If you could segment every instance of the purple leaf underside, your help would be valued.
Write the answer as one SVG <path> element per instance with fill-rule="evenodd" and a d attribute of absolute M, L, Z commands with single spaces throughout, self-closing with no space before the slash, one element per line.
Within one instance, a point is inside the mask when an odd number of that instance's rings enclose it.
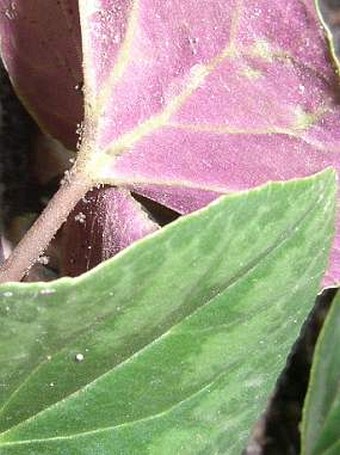
<path fill-rule="evenodd" d="M 47 130 L 51 135 L 60 140 L 69 148 L 74 149 L 77 141 L 76 126 L 83 119 L 83 101 L 81 89 L 82 81 L 82 59 L 78 4 L 77 0 L 36 0 L 32 1 L 18 0 L 0 0 L 0 21 L 1 55 L 12 81 L 25 105 L 43 129 Z"/>
<path fill-rule="evenodd" d="M 156 222 L 152 221 L 148 215 L 137 201 L 133 199 L 128 191 L 110 187 L 96 188 L 89 192 L 76 206 L 63 230 L 62 241 L 62 275 L 77 276 L 116 254 L 137 240 L 157 230 L 159 226 Z"/>
<path fill-rule="evenodd" d="M 83 43 L 85 78 L 87 89 L 85 100 L 93 117 L 98 119 L 96 144 L 108 158 L 105 166 L 100 167 L 100 180 L 120 184 L 184 214 L 201 207 L 219 195 L 249 188 L 273 180 L 283 180 L 310 175 L 328 166 L 339 168 L 340 134 L 338 96 L 338 81 L 331 64 L 327 44 L 312 2 L 295 0 L 282 1 L 170 1 L 142 0 L 134 2 L 101 0 L 80 5 Z M 339 223 L 325 286 L 340 280 Z"/>
<path fill-rule="evenodd" d="M 80 149 L 79 159 L 91 160 L 90 170 L 97 182 L 113 184 L 141 194 L 184 214 L 201 207 L 220 195 L 253 187 L 271 180 L 283 180 L 310 175 L 328 166 L 340 167 L 340 140 L 338 94 L 338 80 L 332 65 L 324 33 L 318 20 L 314 3 L 308 0 L 242 1 L 171 0 L 162 2 L 155 0 L 88 0 L 79 2 L 83 57 L 85 117 L 83 139 L 91 139 L 92 155 L 83 156 Z M 323 283 L 328 286 L 338 282 L 340 273 L 339 222 L 338 229 L 327 274 Z M 135 215 L 119 209 L 117 215 L 122 221 L 127 215 L 130 222 Z M 14 34 L 16 20 L 9 21 L 7 32 Z M 67 47 L 66 39 L 56 45 L 64 51 Z M 29 104 L 34 106 L 37 101 L 30 94 Z M 14 48 L 5 52 L 2 44 L 4 59 Z M 2 34 L 7 19 L 2 17 Z M 68 90 L 74 87 L 74 78 L 68 86 Z M 77 33 L 68 32 L 68 40 Z M 60 103 L 59 109 L 69 110 Z M 75 59 L 74 68 L 79 68 Z M 120 245 L 119 234 L 116 243 Z"/>

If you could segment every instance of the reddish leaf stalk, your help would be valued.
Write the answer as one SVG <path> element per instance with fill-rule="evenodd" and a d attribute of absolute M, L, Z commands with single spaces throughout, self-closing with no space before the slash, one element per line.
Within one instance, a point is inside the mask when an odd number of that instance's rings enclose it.
<path fill-rule="evenodd" d="M 82 171 L 75 170 L 69 172 L 67 177 L 42 213 L 27 233 L 18 244 L 10 256 L 4 263 L 0 269 L 0 283 L 15 281 L 20 281 L 47 247 L 59 229 L 66 220 L 69 214 L 78 202 L 87 192 L 93 185 L 93 181 L 88 178 Z"/>

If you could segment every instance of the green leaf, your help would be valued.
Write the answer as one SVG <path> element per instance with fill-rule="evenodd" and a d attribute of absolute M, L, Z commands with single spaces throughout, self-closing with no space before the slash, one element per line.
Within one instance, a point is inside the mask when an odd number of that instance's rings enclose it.
<path fill-rule="evenodd" d="M 340 452 L 340 295 L 338 295 L 333 302 L 325 323 L 318 340 L 314 356 L 312 369 L 308 392 L 303 413 L 302 434 L 302 453 L 306 455 L 319 455 L 317 454 L 338 455 Z"/>
<path fill-rule="evenodd" d="M 262 411 L 303 321 L 310 310 L 326 265 L 334 224 L 336 186 L 333 170 L 328 170 L 314 177 L 285 183 L 277 183 L 247 192 L 225 197 L 198 212 L 178 220 L 77 279 L 64 279 L 48 284 L 7 284 L 0 287 L 1 340 L 0 373 L 2 414 L 0 444 L 0 455 L 26 454 L 128 454 L 239 454 L 247 439 L 251 426 Z"/>

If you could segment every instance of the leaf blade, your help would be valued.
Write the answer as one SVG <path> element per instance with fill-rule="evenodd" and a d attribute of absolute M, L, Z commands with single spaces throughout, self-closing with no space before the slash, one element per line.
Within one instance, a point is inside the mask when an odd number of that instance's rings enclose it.
<path fill-rule="evenodd" d="M 78 4 L 77 0 L 64 0 L 57 2 L 48 0 L 44 1 L 39 0 L 33 3 L 22 1 L 12 2 L 8 0 L 0 0 L 0 13 L 1 55 L 12 82 L 21 100 L 40 126 L 55 137 L 60 140 L 68 147 L 74 150 L 77 141 L 76 126 L 82 119 L 83 114 L 81 84 L 82 86 L 81 49 Z"/>
<path fill-rule="evenodd" d="M 104 91 L 109 96 L 88 102 L 94 106 L 99 102 L 100 110 L 95 107 L 89 116 L 96 124 L 96 147 L 102 151 L 100 159 L 91 163 L 91 172 L 102 182 L 126 187 L 182 213 L 188 213 L 201 207 L 219 195 L 250 188 L 267 182 L 308 176 L 328 166 L 339 168 L 338 155 L 340 139 L 337 128 L 340 112 L 336 102 L 336 77 L 329 57 L 324 34 L 320 28 L 315 5 L 304 1 L 276 2 L 269 7 L 266 1 L 256 2 L 182 2 L 174 1 L 161 4 L 153 1 L 120 2 L 119 7 L 125 12 L 115 21 L 116 27 L 106 27 L 117 16 L 111 2 L 102 0 L 80 9 L 83 39 L 92 52 L 101 46 L 116 56 L 87 66 L 95 82 L 89 83 L 89 93 Z M 324 284 L 328 286 L 338 281 L 337 259 L 340 239 L 337 235 Z M 125 30 L 121 51 L 107 43 L 120 26 Z M 289 17 L 289 21 L 277 22 L 276 17 Z M 112 69 L 115 75 L 113 85 L 109 75 Z M 86 148 L 84 159 L 91 159 Z M 88 54 L 84 53 L 85 71 Z"/>
<path fill-rule="evenodd" d="M 340 419 L 340 365 L 338 351 L 339 342 L 340 308 L 339 294 L 334 300 L 318 340 L 314 355 L 310 381 L 303 413 L 302 432 L 302 453 L 307 454 L 335 453 L 340 443 L 339 425 Z"/>
<path fill-rule="evenodd" d="M 99 450 L 103 453 L 112 453 L 112 446 L 119 452 L 160 453 L 197 453 L 198 448 L 222 448 L 239 454 L 250 425 L 261 410 L 292 343 L 315 295 L 327 254 L 318 247 L 321 241 L 329 244 L 334 208 L 334 174 L 328 171 L 310 179 L 282 184 L 272 184 L 260 189 L 225 198 L 203 210 L 176 222 L 78 279 L 59 281 L 53 284 L 55 293 L 45 294 L 50 285 L 3 286 L 0 291 L 14 293 L 0 302 L 5 307 L 14 295 L 11 318 L 5 311 L 4 321 L 17 331 L 18 342 L 13 351 L 34 353 L 40 347 L 36 360 L 30 356 L 30 368 L 38 367 L 20 388 L 17 378 L 26 361 L 18 356 L 15 376 L 11 371 L 3 380 L 12 396 L 3 415 L 0 447 L 4 454 L 44 451 L 76 453 L 79 442 L 84 453 Z M 83 353 L 85 358 L 82 362 L 75 361 L 77 353 Z M 30 343 L 24 337 L 29 323 Z M 228 263 L 221 256 L 221 250 L 228 254 Z M 294 292 L 287 298 L 287 290 L 291 286 Z M 235 432 L 240 435 L 235 442 Z M 169 253 L 169 246 L 176 252 Z"/>

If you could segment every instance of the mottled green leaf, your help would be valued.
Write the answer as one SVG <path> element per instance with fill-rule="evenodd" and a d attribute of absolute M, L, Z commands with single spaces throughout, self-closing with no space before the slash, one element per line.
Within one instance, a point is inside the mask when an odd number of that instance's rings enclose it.
<path fill-rule="evenodd" d="M 182 218 L 136 244 L 81 277 L 42 284 L 8 284 L 0 286 L 0 311 L 1 317 L 0 402 L 2 406 L 0 446 L 0 455 L 101 454 L 151 454 L 158 455 L 239 454 L 247 439 L 252 425 L 261 413 L 303 321 L 311 308 L 325 267 L 334 225 L 335 183 L 333 170 L 305 180 L 270 184 L 262 188 L 223 198 L 198 212 Z"/>
<path fill-rule="evenodd" d="M 314 357 L 309 388 L 304 411 L 304 415 L 302 427 L 302 453 L 306 455 L 319 455 L 323 454 L 332 455 L 338 455 L 340 452 L 340 294 L 334 301 L 318 340 Z"/>

